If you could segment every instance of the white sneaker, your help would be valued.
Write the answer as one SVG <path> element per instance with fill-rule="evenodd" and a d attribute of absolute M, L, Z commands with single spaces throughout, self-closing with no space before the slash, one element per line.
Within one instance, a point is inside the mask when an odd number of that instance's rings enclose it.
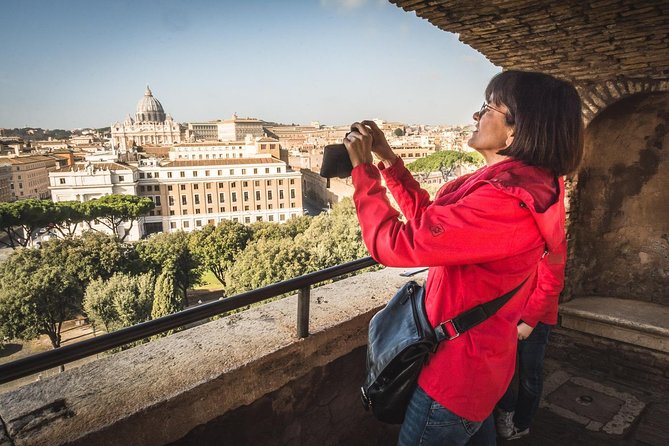
<path fill-rule="evenodd" d="M 514 425 L 512 433 L 508 438 L 507 436 L 506 440 L 513 440 L 518 439 L 529 434 L 530 432 L 529 428 L 527 428 L 523 430 L 519 430 Z"/>
<path fill-rule="evenodd" d="M 507 412 L 500 409 L 495 409 L 495 417 L 496 429 L 497 433 L 501 438 L 508 439 L 514 433 L 515 427 L 513 421 L 514 412 Z"/>

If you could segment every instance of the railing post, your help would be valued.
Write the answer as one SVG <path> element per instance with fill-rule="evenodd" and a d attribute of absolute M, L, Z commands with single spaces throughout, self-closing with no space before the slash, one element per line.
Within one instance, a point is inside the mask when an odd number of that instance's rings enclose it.
<path fill-rule="evenodd" d="M 297 324 L 297 334 L 298 338 L 306 338 L 309 334 L 309 316 L 310 294 L 310 286 L 299 288 L 298 293 Z"/>

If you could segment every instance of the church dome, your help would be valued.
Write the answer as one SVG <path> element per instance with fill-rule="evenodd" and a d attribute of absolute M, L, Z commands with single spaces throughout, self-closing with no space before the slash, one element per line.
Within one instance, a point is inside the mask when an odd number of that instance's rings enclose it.
<path fill-rule="evenodd" d="M 153 97 L 152 93 L 149 87 L 147 86 L 144 96 L 138 103 L 136 109 L 136 122 L 140 123 L 145 122 L 150 122 L 161 123 L 165 121 L 166 116 L 161 103 L 157 99 Z"/>

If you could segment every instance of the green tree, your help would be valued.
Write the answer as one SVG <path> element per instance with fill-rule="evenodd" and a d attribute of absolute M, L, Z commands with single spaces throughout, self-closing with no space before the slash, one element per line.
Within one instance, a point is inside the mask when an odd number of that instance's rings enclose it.
<path fill-rule="evenodd" d="M 75 201 L 64 201 L 60 202 L 54 203 L 56 210 L 56 214 L 52 223 L 55 229 L 64 237 L 73 237 L 79 225 L 87 220 L 88 212 L 86 203 Z"/>
<path fill-rule="evenodd" d="M 249 290 L 255 289 L 301 275 L 307 272 L 310 256 L 309 251 L 291 239 L 267 239 L 263 238 L 249 243 L 246 248 L 238 257 L 226 273 L 226 285 L 225 290 L 227 295 L 232 295 Z"/>
<path fill-rule="evenodd" d="M 43 334 L 48 336 L 54 349 L 61 345 L 61 330 L 63 322 L 72 318 L 80 311 L 83 293 L 76 278 L 61 269 L 61 264 L 51 264 L 48 259 L 43 258 L 41 249 L 23 249 L 14 252 L 0 267 L 0 323 L 3 327 L 2 331 L 12 337 L 29 340 Z"/>
<path fill-rule="evenodd" d="M 25 247 L 29 244 L 34 233 L 39 229 L 48 225 L 57 219 L 58 212 L 53 202 L 49 200 L 28 199 L 11 202 L 4 202 L 0 203 L 0 231 L 5 233 L 8 238 L 8 242 L 0 240 L 1 244 L 14 249 L 20 246 Z"/>
<path fill-rule="evenodd" d="M 216 226 L 208 225 L 202 229 L 191 233 L 189 239 L 189 246 L 191 251 L 200 261 L 203 267 L 211 270 L 215 277 L 219 280 L 221 284 L 225 285 L 225 273 L 241 252 L 246 246 L 251 237 L 252 231 L 249 227 L 233 221 L 225 220 Z"/>
<path fill-rule="evenodd" d="M 187 290 L 199 283 L 203 271 L 202 264 L 199 258 L 191 249 L 189 242 L 189 235 L 182 231 L 167 233 L 160 233 L 135 245 L 139 259 L 145 271 L 151 271 L 158 277 L 167 267 L 174 275 L 175 286 L 180 292 L 183 297 L 183 305 L 187 306 Z"/>
<path fill-rule="evenodd" d="M 155 278 L 151 272 L 137 276 L 125 274 L 116 274 L 107 280 L 97 279 L 91 282 L 86 289 L 83 305 L 84 310 L 92 322 L 103 325 L 107 332 L 120 328 L 131 326 L 146 321 L 150 319 L 153 302 Z"/>
<path fill-rule="evenodd" d="M 87 210 L 87 219 L 91 227 L 90 221 L 96 220 L 109 229 L 120 241 L 124 241 L 136 221 L 156 206 L 150 198 L 131 195 L 126 195 L 114 194 L 104 196 L 100 198 L 86 202 Z M 124 223 L 129 223 L 129 227 L 125 227 Z M 119 235 L 122 229 L 122 236 Z"/>
<path fill-rule="evenodd" d="M 300 216 L 289 219 L 286 223 L 266 222 L 255 222 L 248 226 L 252 232 L 252 237 L 254 241 L 262 238 L 273 239 L 278 239 L 289 238 L 293 239 L 298 235 L 304 233 L 311 224 L 312 217 L 306 216 Z"/>
<path fill-rule="evenodd" d="M 153 304 L 151 311 L 151 318 L 156 319 L 180 311 L 184 308 L 183 301 L 178 290 L 174 279 L 175 275 L 174 266 L 168 266 L 160 275 L 156 280 Z"/>
<path fill-rule="evenodd" d="M 457 165 L 469 164 L 475 166 L 481 166 L 485 163 L 483 157 L 477 152 L 466 152 L 445 150 L 434 153 L 424 158 L 422 158 L 408 164 L 407 167 L 411 172 L 435 172 L 454 169 Z"/>
<path fill-rule="evenodd" d="M 396 128 L 393 133 L 394 133 L 394 135 L 398 137 L 403 136 L 406 134 L 402 128 Z"/>
<path fill-rule="evenodd" d="M 310 226 L 304 233 L 296 238 L 296 242 L 310 251 L 310 272 L 354 260 L 369 255 L 363 242 L 354 204 L 351 199 L 345 199 L 335 205 L 329 214 L 321 214 L 313 218 Z"/>

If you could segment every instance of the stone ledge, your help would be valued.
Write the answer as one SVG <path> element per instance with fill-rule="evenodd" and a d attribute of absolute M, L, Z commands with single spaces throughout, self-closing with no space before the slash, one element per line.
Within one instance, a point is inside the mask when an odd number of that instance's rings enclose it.
<path fill-rule="evenodd" d="M 560 305 L 561 323 L 562 327 L 567 328 L 664 352 L 669 353 L 669 310 L 666 306 L 637 300 L 590 296 L 591 297 L 580 297 Z"/>
<path fill-rule="evenodd" d="M 365 344 L 368 320 L 407 279 L 398 275 L 403 269 L 388 268 L 352 277 L 311 290 L 310 337 L 298 340 L 295 334 L 297 302 L 295 296 L 253 308 L 96 361 L 0 395 L 0 417 L 13 446 L 70 445 L 159 445 L 178 440 L 194 428 L 239 407 L 246 405 L 304 375 L 313 368 L 325 365 Z M 424 272 L 417 279 L 426 277 Z"/>

